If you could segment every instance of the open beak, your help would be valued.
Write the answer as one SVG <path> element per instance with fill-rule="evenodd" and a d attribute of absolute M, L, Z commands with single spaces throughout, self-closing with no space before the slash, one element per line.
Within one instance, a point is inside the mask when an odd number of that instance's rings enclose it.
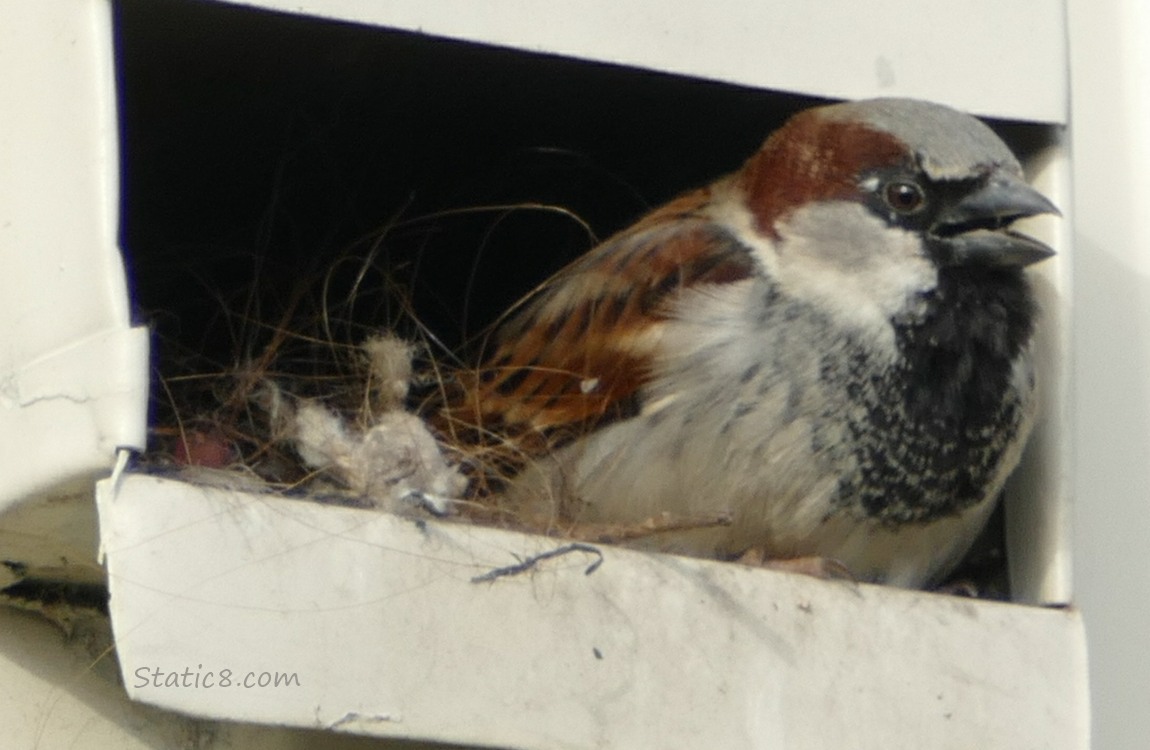
<path fill-rule="evenodd" d="M 1010 230 L 1009 225 L 1019 219 L 1042 214 L 1061 215 L 1056 206 L 1018 177 L 1007 172 L 995 172 L 981 185 L 941 211 L 930 231 L 932 247 L 940 264 L 946 266 L 975 265 L 1005 267 L 1023 267 L 1050 257 L 1055 251 L 1042 242 Z"/>

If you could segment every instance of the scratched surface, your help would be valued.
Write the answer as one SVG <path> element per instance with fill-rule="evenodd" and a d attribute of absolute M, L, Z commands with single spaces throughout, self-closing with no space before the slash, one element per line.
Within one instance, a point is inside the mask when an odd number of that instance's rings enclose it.
<path fill-rule="evenodd" d="M 100 486 L 101 533 L 109 574 L 113 623 L 125 682 L 132 698 L 198 716 L 517 748 L 764 747 L 1083 748 L 1088 729 L 1082 628 L 1076 613 L 812 579 L 735 565 L 581 545 L 560 552 L 563 541 L 198 486 L 150 476 L 131 475 Z M 224 668 L 240 675 L 295 674 L 298 685 L 197 687 Z M 178 671 L 185 685 L 165 683 Z"/>

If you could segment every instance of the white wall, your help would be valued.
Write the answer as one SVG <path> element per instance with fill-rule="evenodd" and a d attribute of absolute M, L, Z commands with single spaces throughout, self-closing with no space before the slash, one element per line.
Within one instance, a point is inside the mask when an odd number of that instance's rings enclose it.
<path fill-rule="evenodd" d="M 1087 628 L 1093 699 L 1094 747 L 1104 750 L 1147 747 L 1150 742 L 1150 462 L 1150 45 L 1150 6 L 1143 0 L 1069 0 L 1075 236 L 1076 435 L 1077 439 L 1076 590 Z"/>

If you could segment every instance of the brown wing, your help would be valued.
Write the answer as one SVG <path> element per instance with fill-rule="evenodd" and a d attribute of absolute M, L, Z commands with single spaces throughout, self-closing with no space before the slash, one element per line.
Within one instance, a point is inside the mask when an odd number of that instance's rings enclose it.
<path fill-rule="evenodd" d="M 636 414 L 638 392 L 649 377 L 649 365 L 666 320 L 668 295 L 681 288 L 701 284 L 727 283 L 750 276 L 753 262 L 746 248 L 705 215 L 711 192 L 705 188 L 678 198 L 594 249 L 553 277 L 513 310 L 495 332 L 494 353 L 476 370 L 463 375 L 462 392 L 441 415 L 440 423 L 456 435 L 466 432 L 489 444 L 499 442 L 513 446 L 516 453 L 530 455 L 560 445 L 601 424 Z"/>

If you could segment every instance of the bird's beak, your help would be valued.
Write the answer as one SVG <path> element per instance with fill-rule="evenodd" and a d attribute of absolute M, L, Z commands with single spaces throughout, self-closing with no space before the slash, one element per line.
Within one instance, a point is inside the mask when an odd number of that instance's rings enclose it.
<path fill-rule="evenodd" d="M 1018 177 L 1007 172 L 995 172 L 981 185 L 941 211 L 931 230 L 931 241 L 937 260 L 944 266 L 974 265 L 1008 267 L 1023 267 L 1054 255 L 1054 250 L 1042 242 L 1010 230 L 1009 225 L 1019 219 L 1042 214 L 1061 215 L 1056 206 Z"/>

